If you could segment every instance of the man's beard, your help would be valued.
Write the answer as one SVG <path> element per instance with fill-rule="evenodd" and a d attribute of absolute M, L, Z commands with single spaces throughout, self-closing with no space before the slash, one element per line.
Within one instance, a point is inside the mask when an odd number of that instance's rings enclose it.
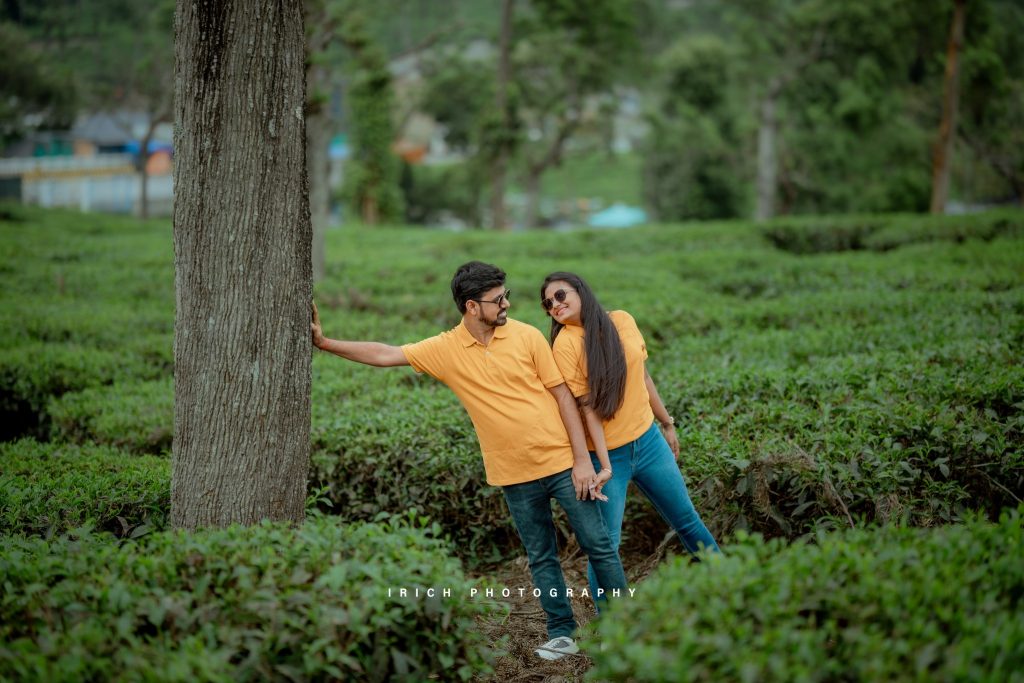
<path fill-rule="evenodd" d="M 482 322 L 487 325 L 493 327 L 504 326 L 507 322 L 507 312 L 502 312 L 497 314 L 495 318 L 490 319 L 486 318 L 482 318 Z"/>

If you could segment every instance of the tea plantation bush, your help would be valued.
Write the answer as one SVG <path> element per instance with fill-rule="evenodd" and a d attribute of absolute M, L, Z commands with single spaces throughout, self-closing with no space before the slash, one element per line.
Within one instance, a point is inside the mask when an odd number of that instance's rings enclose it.
<path fill-rule="evenodd" d="M 95 443 L 112 445 L 134 453 L 164 454 L 170 452 L 173 433 L 174 398 L 172 378 L 149 381 L 130 381 L 114 385 L 91 388 L 69 393 L 51 400 L 47 407 L 54 439 L 79 443 Z"/>
<path fill-rule="evenodd" d="M 397 519 L 378 524 L 341 525 L 335 518 L 315 517 L 296 530 L 279 524 L 191 533 L 160 532 L 123 545 L 80 529 L 55 540 L 10 538 L 0 548 L 0 585 L 5 586 L 0 608 L 0 678 L 45 681 L 118 680 L 197 681 L 330 680 L 464 680 L 488 669 L 475 619 L 490 610 L 486 603 L 465 598 L 472 585 L 432 531 Z M 451 587 L 452 597 L 389 598 L 391 588 Z"/>
<path fill-rule="evenodd" d="M 31 439 L 0 444 L 0 534 L 58 535 L 67 530 L 89 525 L 122 536 L 137 535 L 166 526 L 170 501 L 170 460 L 148 456 L 134 456 L 110 447 L 90 445 L 79 446 L 53 443 L 39 443 Z"/>
<path fill-rule="evenodd" d="M 948 240 L 960 242 L 970 239 L 991 240 L 1000 236 L 1020 237 L 1024 233 L 1018 216 L 1011 212 L 991 212 L 982 216 L 847 216 L 823 218 L 815 217 L 776 220 L 763 232 L 776 247 L 799 254 L 867 249 L 883 251 L 914 243 Z"/>
<path fill-rule="evenodd" d="M 1024 497 L 1024 212 L 1004 211 L 957 217 L 895 216 L 781 219 L 766 225 L 732 222 L 655 226 L 625 231 L 497 233 L 345 228 L 328 232 L 327 277 L 317 285 L 317 299 L 328 336 L 405 344 L 450 328 L 459 320 L 447 286 L 452 271 L 469 258 L 498 262 L 509 274 L 514 317 L 548 330 L 536 289 L 546 273 L 567 268 L 586 276 L 606 307 L 630 310 L 647 338 L 651 372 L 677 424 L 683 450 L 680 463 L 698 508 L 719 537 L 739 528 L 792 539 L 830 529 L 882 522 L 927 526 L 959 521 L 968 509 L 983 508 L 992 519 Z M 172 431 L 173 260 L 170 228 L 164 223 L 24 209 L 19 220 L 0 221 L 0 398 L 5 440 L 26 434 L 60 443 L 107 444 L 134 454 L 166 453 Z M 313 461 L 309 488 L 322 492 L 323 509 L 356 521 L 414 506 L 442 525 L 468 560 L 496 559 L 516 544 L 499 492 L 486 486 L 474 433 L 462 408 L 446 388 L 407 369 L 370 369 L 317 353 L 313 365 Z M 666 528 L 638 495 L 630 497 L 624 540 L 649 551 Z"/>
<path fill-rule="evenodd" d="M 606 681 L 964 681 L 1024 681 L 1024 577 L 1024 508 L 1005 512 L 998 524 L 975 520 L 967 524 L 929 530 L 889 528 L 819 536 L 816 544 L 769 542 L 741 535 L 724 556 L 694 566 L 679 560 L 663 567 L 638 587 L 636 597 L 611 606 L 588 650 L 595 663 L 587 679 Z"/>
<path fill-rule="evenodd" d="M 323 487 L 331 509 L 350 519 L 372 519 L 381 511 L 398 513 L 412 506 L 439 523 L 449 537 L 455 539 L 464 557 L 474 563 L 500 560 L 500 551 L 518 542 L 499 489 L 486 485 L 478 446 L 470 421 L 451 392 L 432 381 L 398 370 L 378 378 L 378 391 L 366 391 L 364 382 L 370 382 L 376 370 L 356 367 L 347 379 L 333 373 L 322 375 L 314 387 L 314 450 L 310 476 L 313 487 Z M 338 360 L 321 353 L 314 367 L 321 368 Z"/>
<path fill-rule="evenodd" d="M 144 362 L 120 352 L 82 347 L 75 344 L 36 344 L 0 350 L 0 416 L 3 420 L 2 434 L 8 439 L 22 434 L 45 435 L 50 418 L 46 408 L 51 397 L 58 397 L 68 392 L 109 384 L 119 379 L 145 378 L 153 375 Z"/>

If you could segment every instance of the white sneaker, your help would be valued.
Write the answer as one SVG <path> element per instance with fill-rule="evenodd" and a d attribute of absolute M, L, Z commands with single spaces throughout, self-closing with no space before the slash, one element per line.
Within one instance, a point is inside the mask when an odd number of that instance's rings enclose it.
<path fill-rule="evenodd" d="M 559 637 L 549 641 L 535 650 L 536 654 L 543 659 L 548 660 L 558 660 L 567 655 L 579 653 L 579 648 L 571 638 L 565 637 Z"/>

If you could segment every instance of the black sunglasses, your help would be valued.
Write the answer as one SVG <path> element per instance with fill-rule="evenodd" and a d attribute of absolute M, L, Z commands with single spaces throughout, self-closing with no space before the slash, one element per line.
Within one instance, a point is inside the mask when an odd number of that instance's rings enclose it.
<path fill-rule="evenodd" d="M 542 299 L 541 304 L 545 311 L 550 311 L 553 307 L 555 302 L 564 303 L 567 296 L 567 291 L 564 289 L 560 289 L 555 291 L 552 298 L 548 298 Z"/>
<path fill-rule="evenodd" d="M 506 301 L 508 301 L 511 294 L 511 290 L 507 289 L 504 293 L 493 300 L 468 299 L 482 304 L 487 303 L 499 305 L 499 306 Z"/>

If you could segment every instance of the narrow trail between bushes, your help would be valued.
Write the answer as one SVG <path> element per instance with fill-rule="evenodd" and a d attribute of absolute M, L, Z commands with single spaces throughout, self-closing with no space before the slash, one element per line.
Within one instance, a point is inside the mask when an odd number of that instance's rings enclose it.
<path fill-rule="evenodd" d="M 543 661 L 533 653 L 535 648 L 547 641 L 545 618 L 539 599 L 532 595 L 533 585 L 526 556 L 518 555 L 503 564 L 482 572 L 471 574 L 473 578 L 484 579 L 497 590 L 495 601 L 508 605 L 508 614 L 499 614 L 493 619 L 481 622 L 480 626 L 495 650 L 506 653 L 496 661 L 493 675 L 473 678 L 480 683 L 555 683 L 581 680 L 593 664 L 585 650 L 557 661 Z M 560 556 L 567 587 L 573 590 L 571 602 L 579 629 L 584 630 L 597 617 L 592 598 L 580 596 L 579 591 L 587 586 L 586 557 L 573 539 Z M 624 554 L 623 561 L 630 587 L 637 587 L 660 563 L 673 536 L 668 537 L 652 555 Z M 501 588 L 509 588 L 512 594 L 507 598 L 500 595 Z M 520 588 L 524 589 L 522 598 L 519 593 Z"/>

